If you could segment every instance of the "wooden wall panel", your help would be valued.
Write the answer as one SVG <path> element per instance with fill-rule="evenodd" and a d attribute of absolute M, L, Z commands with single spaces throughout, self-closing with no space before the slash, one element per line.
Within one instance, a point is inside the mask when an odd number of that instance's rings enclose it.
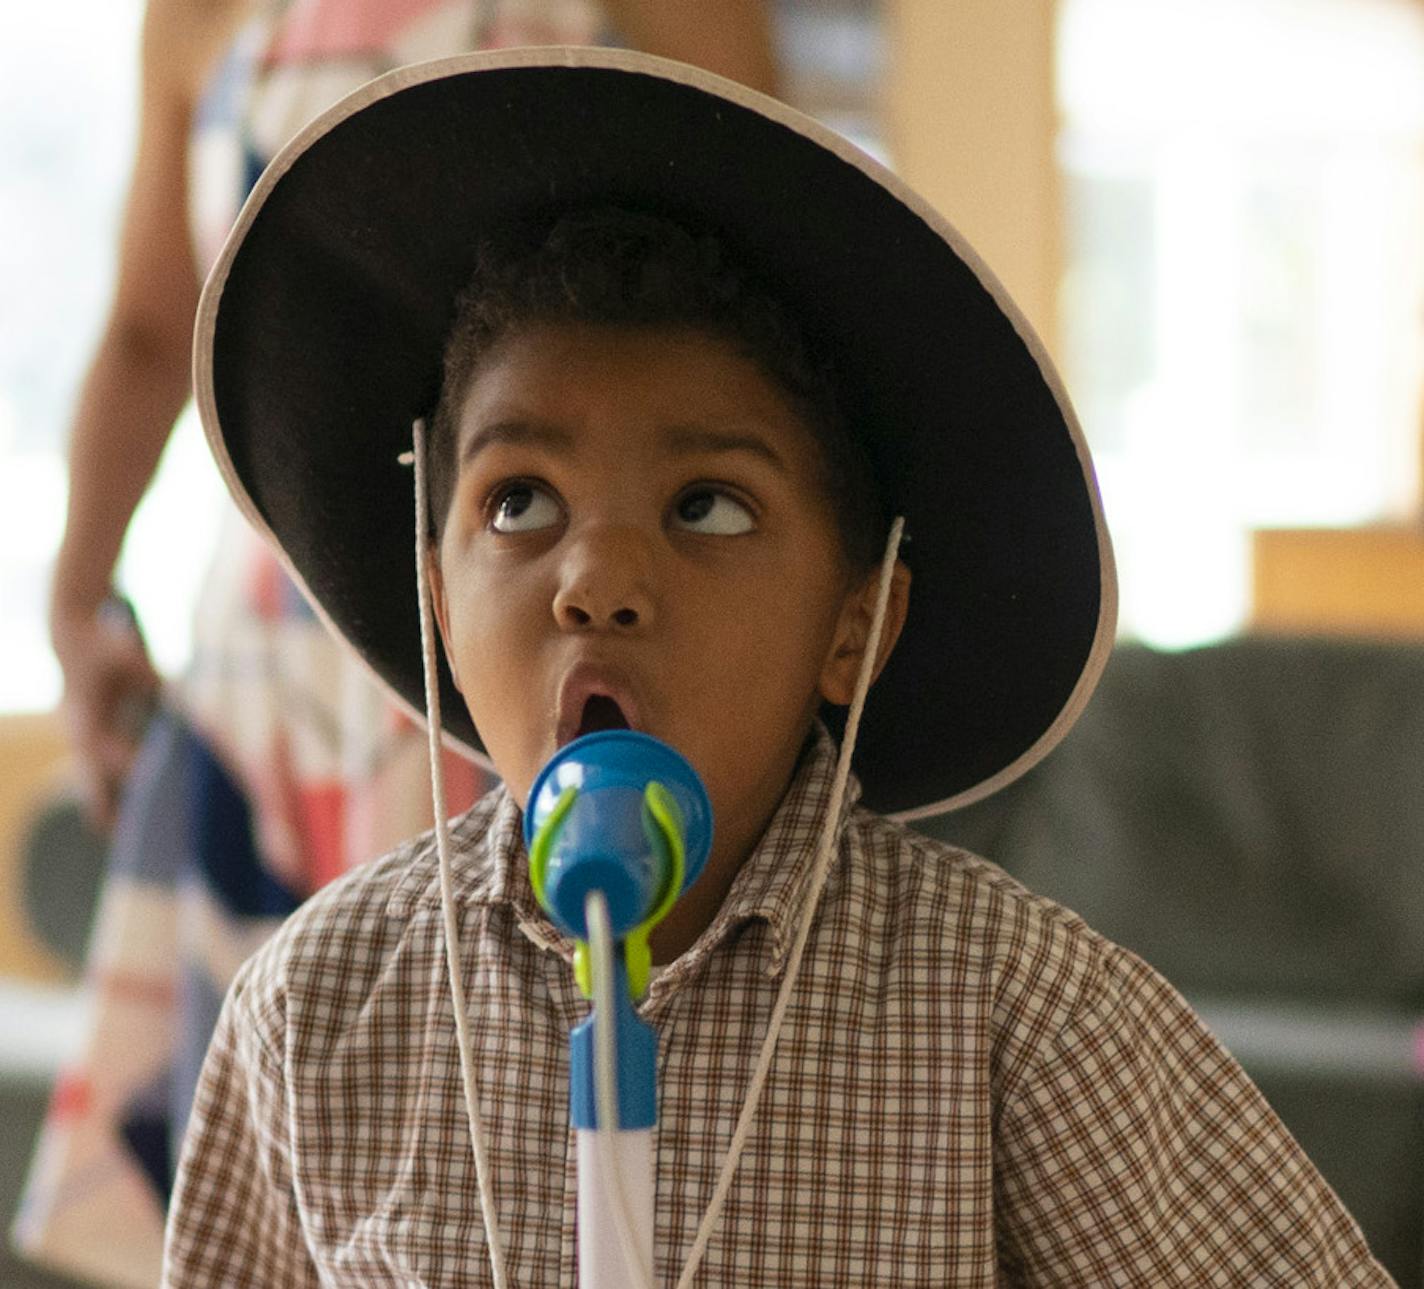
<path fill-rule="evenodd" d="M 1262 530 L 1253 535 L 1253 629 L 1344 634 L 1424 640 L 1424 525 L 1343 529 Z"/>
<path fill-rule="evenodd" d="M 31 934 L 25 923 L 22 906 L 23 876 L 20 866 L 22 843 L 25 831 L 46 794 L 62 780 L 67 751 L 58 718 L 51 714 L 9 714 L 0 716 L 0 974 L 43 982 L 60 981 L 69 974 L 57 958 Z"/>

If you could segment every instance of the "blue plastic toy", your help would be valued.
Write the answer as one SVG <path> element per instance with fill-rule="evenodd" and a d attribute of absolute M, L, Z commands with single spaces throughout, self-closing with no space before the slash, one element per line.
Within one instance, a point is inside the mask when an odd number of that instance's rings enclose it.
<path fill-rule="evenodd" d="M 656 1035 L 637 1016 L 631 1003 L 646 992 L 652 961 L 647 937 L 703 869 L 712 844 L 712 811 L 705 789 L 689 763 L 669 745 L 639 732 L 616 730 L 589 734 L 566 745 L 544 766 L 531 787 L 523 823 L 532 883 L 538 901 L 553 921 L 576 941 L 575 975 L 585 996 L 592 996 L 585 903 L 590 891 L 601 891 L 606 899 L 614 938 L 622 943 L 615 998 L 620 1129 L 650 1128 L 655 1120 Z M 575 1128 L 595 1128 L 592 1016 L 571 1033 L 571 1109 Z"/>

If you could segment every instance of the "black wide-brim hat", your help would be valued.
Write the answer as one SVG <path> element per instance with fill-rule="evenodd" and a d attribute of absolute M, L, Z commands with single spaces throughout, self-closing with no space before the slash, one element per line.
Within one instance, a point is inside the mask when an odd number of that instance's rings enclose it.
<path fill-rule="evenodd" d="M 227 481 L 246 516 L 269 535 L 318 611 L 412 711 L 424 711 L 410 473 L 398 460 L 438 395 L 442 346 L 481 236 L 518 220 L 607 205 L 651 212 L 719 236 L 733 258 L 795 313 L 814 351 L 831 362 L 847 418 L 869 446 L 892 512 L 905 515 L 913 583 L 905 632 L 866 704 L 854 761 L 867 805 L 908 818 L 975 801 L 1025 771 L 1061 739 L 1086 702 L 1110 651 L 1117 607 L 1111 550 L 1085 441 L 1044 348 L 996 280 L 947 222 L 887 170 L 829 129 L 769 98 L 691 67 L 625 51 L 557 48 L 482 52 L 399 69 L 359 89 L 306 128 L 276 157 L 253 191 L 204 289 L 196 328 L 195 387 L 203 424 Z M 445 734 L 482 758 L 480 738 L 441 660 Z"/>

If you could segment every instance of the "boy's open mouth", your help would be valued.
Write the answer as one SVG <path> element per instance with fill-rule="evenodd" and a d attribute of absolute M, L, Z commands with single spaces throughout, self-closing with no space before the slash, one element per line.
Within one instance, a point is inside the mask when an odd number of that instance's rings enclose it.
<path fill-rule="evenodd" d="M 566 674 L 560 686 L 556 710 L 556 747 L 562 747 L 579 736 L 610 730 L 643 730 L 640 702 L 635 689 L 624 672 L 600 663 L 580 662 Z"/>
<path fill-rule="evenodd" d="M 594 694 L 589 696 L 584 705 L 580 719 L 575 732 L 575 738 L 598 731 L 630 728 L 629 723 L 617 701 L 610 696 L 599 694 Z"/>

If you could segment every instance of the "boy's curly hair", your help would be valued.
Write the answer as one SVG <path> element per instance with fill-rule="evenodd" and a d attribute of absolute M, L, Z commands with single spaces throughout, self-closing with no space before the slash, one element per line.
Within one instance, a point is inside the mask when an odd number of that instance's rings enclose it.
<path fill-rule="evenodd" d="M 469 384 L 492 347 L 509 332 L 532 325 L 588 323 L 621 327 L 690 328 L 726 341 L 758 365 L 787 398 L 820 447 L 823 486 L 838 524 L 848 562 L 855 572 L 867 571 L 877 563 L 887 524 L 869 460 L 842 418 L 831 371 L 814 359 L 790 313 L 731 264 L 718 238 L 695 235 L 668 219 L 620 209 L 604 208 L 561 216 L 551 227 L 523 226 L 479 245 L 476 270 L 457 301 L 455 319 L 445 343 L 441 391 L 433 420 L 430 450 L 431 507 L 438 541 L 453 497 L 459 416 Z"/>

